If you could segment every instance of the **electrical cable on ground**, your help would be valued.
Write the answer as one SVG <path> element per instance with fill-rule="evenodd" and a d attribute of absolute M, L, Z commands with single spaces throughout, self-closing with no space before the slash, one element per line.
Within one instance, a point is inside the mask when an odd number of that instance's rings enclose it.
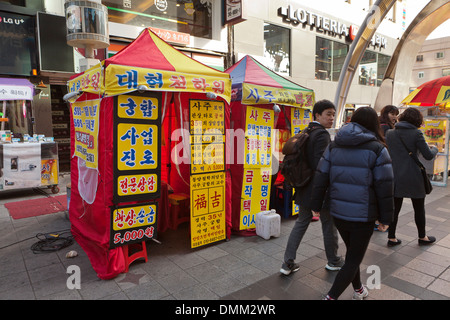
<path fill-rule="evenodd" d="M 46 233 L 44 234 L 40 233 L 35 236 L 40 240 L 31 246 L 31 249 L 35 254 L 51 252 L 54 252 L 69 246 L 73 244 L 74 239 L 71 235 L 66 237 L 60 236 L 65 233 L 70 233 L 68 232 L 64 232 L 60 233 L 56 232 L 57 233 Z"/>

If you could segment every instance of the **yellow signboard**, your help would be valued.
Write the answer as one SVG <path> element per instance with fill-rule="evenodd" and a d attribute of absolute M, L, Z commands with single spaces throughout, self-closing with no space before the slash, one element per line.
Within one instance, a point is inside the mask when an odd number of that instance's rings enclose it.
<path fill-rule="evenodd" d="M 255 214 L 261 211 L 269 210 L 270 200 L 270 191 L 272 151 L 272 139 L 274 123 L 274 111 L 269 109 L 247 106 L 246 115 L 246 124 L 245 137 L 246 141 L 243 182 L 241 194 L 240 225 L 240 230 L 252 228 L 256 228 L 255 221 Z"/>
<path fill-rule="evenodd" d="M 110 247 L 112 248 L 123 245 L 144 241 L 152 238 L 156 236 L 157 216 L 157 203 L 150 203 L 144 205 L 121 207 L 112 209 Z"/>
<path fill-rule="evenodd" d="M 420 128 L 423 133 L 425 139 L 427 143 L 432 144 L 437 146 L 440 152 L 444 152 L 445 146 L 447 127 L 446 129 L 447 119 L 424 119 L 424 125 Z"/>
<path fill-rule="evenodd" d="M 72 117 L 75 131 L 75 148 L 74 155 L 82 159 L 86 162 L 86 167 L 94 169 L 98 169 L 98 137 L 99 127 L 100 99 L 93 100 L 89 100 L 77 102 L 71 104 Z"/>
<path fill-rule="evenodd" d="M 158 146 L 159 137 L 158 136 L 158 126 L 149 124 L 121 123 L 117 125 L 117 146 L 119 151 L 117 154 L 117 170 L 137 170 L 156 169 L 159 164 L 157 160 L 159 151 Z"/>
<path fill-rule="evenodd" d="M 149 194 L 157 192 L 158 176 L 155 174 L 135 174 L 133 175 L 127 175 L 119 176 L 117 180 L 117 188 L 119 196 L 134 195 Z"/>
<path fill-rule="evenodd" d="M 231 94 L 231 81 L 213 76 L 202 75 L 178 72 L 174 71 L 158 70 L 136 67 L 124 66 L 111 64 L 106 68 L 105 81 L 105 87 L 104 91 L 106 95 L 112 95 L 125 94 L 137 90 L 139 86 L 144 85 L 148 90 L 161 91 L 169 91 L 176 92 L 183 91 L 203 93 L 211 92 L 223 98 L 228 101 Z"/>
<path fill-rule="evenodd" d="M 255 214 L 262 211 L 266 211 L 270 209 L 270 202 L 271 182 L 271 168 L 244 168 L 244 173 L 241 197 L 241 207 L 240 230 L 254 228 L 256 227 L 255 220 Z"/>
<path fill-rule="evenodd" d="M 115 204 L 133 201 L 142 201 L 159 198 L 161 182 L 160 178 L 161 138 L 161 93 L 135 93 L 131 95 L 122 95 L 114 98 L 114 191 L 113 200 Z"/>
<path fill-rule="evenodd" d="M 154 120 L 158 120 L 158 98 L 154 97 L 134 96 L 124 95 L 118 96 L 118 117 L 126 119 L 133 119 Z"/>
<path fill-rule="evenodd" d="M 301 132 L 303 130 L 308 126 L 311 121 L 313 121 L 312 114 L 310 110 L 302 108 L 291 108 L 291 134 L 294 135 Z"/>
<path fill-rule="evenodd" d="M 248 83 L 243 83 L 242 104 L 250 105 L 259 104 L 270 104 L 274 103 L 283 105 L 290 105 L 296 107 L 307 108 L 312 109 L 314 102 L 314 92 L 310 91 L 305 91 L 291 90 L 283 88 L 272 88 L 264 86 L 259 86 Z"/>
<path fill-rule="evenodd" d="M 190 205 L 191 217 L 191 248 L 226 239 L 225 220 L 225 108 L 225 103 L 221 101 L 199 100 L 190 100 L 190 123 L 191 145 Z"/>
<path fill-rule="evenodd" d="M 224 240 L 226 236 L 225 225 L 225 172 L 217 172 L 213 173 L 191 175 L 190 179 L 191 223 L 191 247 L 194 248 L 214 242 Z"/>
<path fill-rule="evenodd" d="M 271 153 L 272 148 L 271 144 L 274 122 L 274 111 L 272 110 L 247 106 L 246 117 L 246 125 L 245 136 L 246 142 L 244 167 L 255 167 L 259 168 L 271 166 Z"/>

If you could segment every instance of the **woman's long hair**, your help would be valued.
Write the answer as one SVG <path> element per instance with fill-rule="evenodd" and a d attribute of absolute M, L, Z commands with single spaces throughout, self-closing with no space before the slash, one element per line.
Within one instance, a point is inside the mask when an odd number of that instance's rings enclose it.
<path fill-rule="evenodd" d="M 393 113 L 397 115 L 399 114 L 399 110 L 396 106 L 392 105 L 386 105 L 380 112 L 380 114 L 379 119 L 380 123 L 384 123 L 388 125 L 391 129 L 394 128 L 389 118 L 389 113 Z"/>
<path fill-rule="evenodd" d="M 353 114 L 351 118 L 351 122 L 357 123 L 369 130 L 375 133 L 377 140 L 386 146 L 385 140 L 381 131 L 379 119 L 377 113 L 373 108 L 369 107 L 359 107 Z"/>

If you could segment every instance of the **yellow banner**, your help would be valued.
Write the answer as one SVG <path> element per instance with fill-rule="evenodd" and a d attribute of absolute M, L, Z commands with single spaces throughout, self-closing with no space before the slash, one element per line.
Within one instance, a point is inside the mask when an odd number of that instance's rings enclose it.
<path fill-rule="evenodd" d="M 56 159 L 41 159 L 41 185 L 57 185 L 58 183 L 58 160 Z"/>
<path fill-rule="evenodd" d="M 156 205 L 147 205 L 143 206 L 139 206 L 123 208 L 119 208 L 113 211 L 113 230 L 115 231 L 140 227 L 151 225 L 156 222 L 156 216 L 157 212 L 156 209 Z"/>
<path fill-rule="evenodd" d="M 75 150 L 74 155 L 79 157 L 86 162 L 86 167 L 97 169 L 98 167 L 98 137 L 99 127 L 100 99 L 95 99 L 72 103 L 71 108 L 75 132 Z"/>
<path fill-rule="evenodd" d="M 213 173 L 199 174 L 190 176 L 190 198 L 191 216 L 190 220 L 191 230 L 191 247 L 193 248 L 226 239 L 225 220 L 225 172 L 217 172 Z"/>
<path fill-rule="evenodd" d="M 231 80 L 229 78 L 223 78 L 192 74 L 182 73 L 175 71 L 168 71 L 116 65 L 110 65 L 106 68 L 105 81 L 105 94 L 109 96 L 127 93 L 137 90 L 141 85 L 145 86 L 147 90 L 156 91 L 192 92 L 207 93 L 213 93 L 230 103 L 231 89 Z"/>
<path fill-rule="evenodd" d="M 428 144 L 432 144 L 437 146 L 440 152 L 444 152 L 445 147 L 446 131 L 447 130 L 446 126 L 447 120 L 441 119 L 434 120 L 432 119 L 424 119 L 424 125 L 420 128 L 423 134 L 425 139 Z"/>
<path fill-rule="evenodd" d="M 271 165 L 271 149 L 272 151 L 271 141 L 274 128 L 274 110 L 247 106 L 246 113 L 246 126 L 245 135 L 246 143 L 244 167 L 265 167 Z"/>
<path fill-rule="evenodd" d="M 157 222 L 157 212 L 158 208 L 157 203 L 152 204 L 143 204 L 136 206 L 120 207 L 113 210 L 111 214 L 112 218 L 111 224 L 110 243 L 110 248 L 114 248 L 120 246 L 144 241 L 152 238 L 156 236 Z"/>
<path fill-rule="evenodd" d="M 267 104 L 274 103 L 284 105 L 289 105 L 291 106 L 312 109 L 314 102 L 314 91 L 300 91 L 262 86 L 253 85 L 248 83 L 243 83 L 242 91 L 242 104 L 252 105 L 255 104 Z"/>
<path fill-rule="evenodd" d="M 312 113 L 310 110 L 302 108 L 291 108 L 291 134 L 294 135 L 300 132 L 306 128 L 313 119 L 312 117 Z"/>
<path fill-rule="evenodd" d="M 134 170 L 146 170 L 157 169 L 158 165 L 158 155 L 159 151 L 158 146 L 158 126 L 149 124 L 119 123 L 117 126 L 117 135 L 118 139 L 117 144 L 117 150 L 120 150 L 117 154 L 117 169 L 121 171 Z"/>
<path fill-rule="evenodd" d="M 81 91 L 100 94 L 103 90 L 102 89 L 103 81 L 102 72 L 103 62 L 85 71 L 84 73 L 73 79 L 68 81 L 68 88 L 69 92 L 74 92 Z"/>
<path fill-rule="evenodd" d="M 243 185 L 242 184 L 241 204 L 240 230 L 254 228 L 256 227 L 255 220 L 255 214 L 262 211 L 270 210 L 271 174 L 271 168 L 244 168 Z"/>
<path fill-rule="evenodd" d="M 130 119 L 154 120 L 158 120 L 159 110 L 158 111 L 159 104 L 158 99 L 155 97 L 133 96 L 127 95 L 120 95 L 117 97 L 118 101 L 118 114 L 117 114 L 119 118 Z"/>
<path fill-rule="evenodd" d="M 246 138 L 243 183 L 241 193 L 240 230 L 252 228 L 256 228 L 255 221 L 255 214 L 261 211 L 265 211 L 269 210 L 270 198 L 270 191 L 272 152 L 272 146 L 274 131 L 274 111 L 269 109 L 247 106 L 246 115 L 245 140 Z"/>
<path fill-rule="evenodd" d="M 133 175 L 127 175 L 119 176 L 117 180 L 117 188 L 119 196 L 136 195 L 156 193 L 158 191 L 157 186 L 158 178 L 156 174 L 137 174 Z"/>

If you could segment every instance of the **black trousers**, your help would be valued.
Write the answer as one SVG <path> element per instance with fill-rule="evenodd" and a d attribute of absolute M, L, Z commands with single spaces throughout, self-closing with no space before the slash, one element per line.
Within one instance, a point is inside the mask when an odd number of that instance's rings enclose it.
<path fill-rule="evenodd" d="M 412 203 L 414 210 L 414 216 L 415 222 L 418 232 L 418 237 L 423 239 L 426 235 L 425 227 L 426 223 L 425 212 L 425 198 L 411 198 Z M 396 234 L 396 228 L 398 221 L 399 213 L 402 207 L 403 198 L 394 197 L 394 220 L 390 225 L 388 231 L 388 238 L 392 239 L 396 237 L 395 232 Z"/>
<path fill-rule="evenodd" d="M 374 222 L 359 222 L 347 221 L 335 218 L 334 219 L 335 225 L 339 232 L 346 246 L 346 251 L 345 264 L 338 273 L 332 286 L 328 294 L 332 299 L 337 299 L 348 286 L 350 282 L 355 290 L 360 289 L 362 285 L 360 275 L 360 265 L 363 259 L 374 229 Z"/>

